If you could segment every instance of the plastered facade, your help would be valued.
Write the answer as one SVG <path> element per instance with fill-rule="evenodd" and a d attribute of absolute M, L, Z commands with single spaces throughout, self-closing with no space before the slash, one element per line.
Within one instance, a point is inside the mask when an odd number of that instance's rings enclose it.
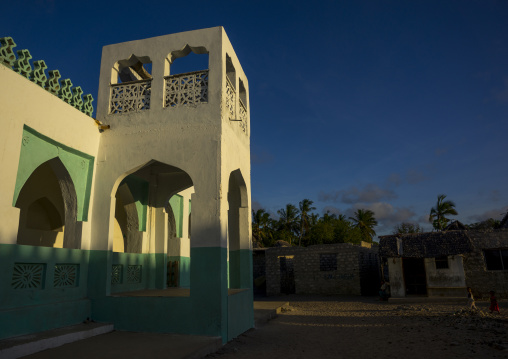
<path fill-rule="evenodd" d="M 250 179 L 250 130 L 248 81 L 223 28 L 217 27 L 107 46 L 103 47 L 96 118 L 102 126 L 100 131 L 90 118 L 10 69 L 0 65 L 0 90 L 2 161 L 3 170 L 0 174 L 0 213 L 4 220 L 0 229 L 2 252 L 1 285 L 7 296 L 0 303 L 1 322 L 19 323 L 16 319 L 29 314 L 37 323 L 17 324 L 0 332 L 0 338 L 29 333 L 81 322 L 86 318 L 112 322 L 121 330 L 172 332 L 221 336 L 225 342 L 253 326 Z M 180 285 L 190 289 L 188 296 L 154 298 L 117 296 L 123 292 L 166 288 L 168 261 L 180 261 Z M 199 72 L 172 76 L 171 67 L 174 61 L 182 61 L 191 52 L 208 56 L 208 68 Z M 55 241 L 23 234 L 19 226 L 25 222 L 29 232 L 34 227 L 57 233 Z M 31 143 L 27 131 L 43 140 L 45 151 L 26 150 Z M 48 320 L 59 312 L 58 303 L 63 296 L 69 300 L 68 309 L 55 320 Z M 23 276 L 29 272 L 39 279 L 25 288 Z M 52 182 L 42 194 L 36 179 Z M 241 289 L 230 295 L 229 288 Z M 151 63 L 150 72 L 143 67 Z M 181 205 L 174 207 L 176 197 Z"/>

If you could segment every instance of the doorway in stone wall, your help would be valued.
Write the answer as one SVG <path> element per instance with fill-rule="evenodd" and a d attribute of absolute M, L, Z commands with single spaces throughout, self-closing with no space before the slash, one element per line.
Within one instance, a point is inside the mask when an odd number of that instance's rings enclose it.
<path fill-rule="evenodd" d="M 403 271 L 406 290 L 406 295 L 427 295 L 427 288 L 425 267 L 423 258 L 402 258 L 403 267 Z"/>
<path fill-rule="evenodd" d="M 280 270 L 280 289 L 281 293 L 286 294 L 295 294 L 294 266 L 294 256 L 279 256 Z"/>

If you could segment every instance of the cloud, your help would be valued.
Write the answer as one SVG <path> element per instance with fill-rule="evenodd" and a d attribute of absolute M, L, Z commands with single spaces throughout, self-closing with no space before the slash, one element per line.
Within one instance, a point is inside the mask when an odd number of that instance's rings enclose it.
<path fill-rule="evenodd" d="M 413 210 L 407 207 L 397 207 L 385 202 L 378 202 L 374 203 L 356 203 L 345 211 L 345 215 L 349 218 L 354 216 L 354 212 L 359 209 L 367 209 L 374 212 L 374 216 L 378 223 L 378 226 L 374 228 L 378 235 L 384 235 L 390 233 L 395 226 L 403 222 L 415 222 L 414 218 L 416 214 Z"/>
<path fill-rule="evenodd" d="M 479 222 L 492 218 L 495 220 L 501 220 L 508 210 L 508 206 L 504 206 L 504 207 L 488 210 L 480 214 L 472 215 L 467 217 L 467 219 L 471 222 L 476 223 L 474 222 Z"/>
<path fill-rule="evenodd" d="M 391 173 L 387 179 L 387 181 L 388 183 L 393 185 L 396 186 L 400 185 L 402 183 L 402 179 L 400 175 L 401 174 L 395 173 Z"/>
<path fill-rule="evenodd" d="M 396 173 L 391 173 L 386 180 L 387 185 L 388 187 L 392 186 L 396 187 L 400 185 L 407 184 L 413 185 L 430 179 L 430 177 L 422 171 L 418 169 L 408 169 L 403 175 Z"/>
<path fill-rule="evenodd" d="M 498 202 L 500 200 L 501 194 L 499 190 L 491 190 L 489 193 L 489 199 L 493 202 Z"/>
<path fill-rule="evenodd" d="M 329 212 L 330 214 L 334 214 L 338 216 L 340 214 L 344 214 L 343 211 L 336 207 L 332 206 L 325 206 L 323 209 L 323 214 Z"/>
<path fill-rule="evenodd" d="M 264 209 L 260 202 L 253 200 L 251 205 L 251 209 L 254 211 L 256 211 L 260 209 Z"/>
<path fill-rule="evenodd" d="M 384 189 L 375 184 L 368 184 L 362 188 L 354 186 L 346 190 L 342 190 L 329 192 L 320 192 L 318 196 L 318 201 L 352 204 L 360 202 L 369 203 L 377 202 L 383 199 L 395 199 L 397 196 L 394 191 L 388 189 Z"/>
<path fill-rule="evenodd" d="M 406 174 L 406 180 L 408 184 L 416 184 L 424 181 L 428 179 L 428 177 L 421 171 L 416 170 L 412 169 L 409 169 Z"/>
<path fill-rule="evenodd" d="M 274 155 L 264 150 L 257 153 L 252 153 L 251 156 L 251 162 L 254 164 L 263 164 L 272 162 L 274 159 Z"/>

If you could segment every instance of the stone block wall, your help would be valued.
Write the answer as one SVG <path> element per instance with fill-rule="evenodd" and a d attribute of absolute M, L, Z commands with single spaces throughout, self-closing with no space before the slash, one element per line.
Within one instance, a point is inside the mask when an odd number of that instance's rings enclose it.
<path fill-rule="evenodd" d="M 266 268 L 266 289 L 267 295 L 281 295 L 281 282 L 280 257 L 292 257 L 294 269 L 294 275 L 295 293 L 300 294 L 335 294 L 356 295 L 367 294 L 376 290 L 379 285 L 379 264 L 377 247 L 371 249 L 370 244 L 354 245 L 350 243 L 341 243 L 343 244 L 318 245 L 307 247 L 290 247 L 270 248 L 265 252 Z M 373 285 L 369 292 L 368 285 Z"/>
<path fill-rule="evenodd" d="M 260 277 L 265 276 L 266 272 L 265 265 L 266 267 L 265 259 L 265 255 L 266 249 L 264 248 L 255 248 L 257 249 L 253 249 L 253 279 L 259 278 Z"/>
<path fill-rule="evenodd" d="M 503 248 L 508 249 L 508 229 L 494 230 L 496 231 L 483 232 L 467 231 L 473 244 L 473 251 L 463 255 L 464 270 L 466 279 L 466 285 L 472 288 L 474 296 L 478 298 L 489 298 L 489 290 L 494 290 L 498 298 L 508 298 L 508 270 L 488 270 L 486 264 L 484 253 L 484 249 L 498 249 Z"/>

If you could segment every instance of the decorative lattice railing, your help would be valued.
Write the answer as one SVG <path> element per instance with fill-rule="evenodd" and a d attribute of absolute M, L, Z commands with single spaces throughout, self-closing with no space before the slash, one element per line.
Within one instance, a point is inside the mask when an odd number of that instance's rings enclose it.
<path fill-rule="evenodd" d="M 52 70 L 48 71 L 49 78 L 45 72 L 47 66 L 43 60 L 33 61 L 33 69 L 30 63 L 32 57 L 29 51 L 25 49 L 17 50 L 15 54 L 13 49 L 17 46 L 12 37 L 2 37 L 0 40 L 0 64 L 1 64 L 13 70 L 46 90 L 87 115 L 91 117 L 93 112 L 93 98 L 91 94 L 87 94 L 82 98 L 83 92 L 80 86 L 74 87 L 70 79 L 63 79 L 59 81 L 61 76 L 58 70 Z"/>
<path fill-rule="evenodd" d="M 204 71 L 199 71 L 165 77 L 165 107 L 175 107 L 189 105 L 196 105 L 208 102 L 208 70 L 202 70 Z"/>
<path fill-rule="evenodd" d="M 240 104 L 239 109 L 239 124 L 242 130 L 246 133 L 247 131 L 247 111 L 246 107 L 240 99 L 239 104 Z"/>
<path fill-rule="evenodd" d="M 111 85 L 110 112 L 112 114 L 119 114 L 147 110 L 150 108 L 151 80 L 140 80 L 131 82 Z"/>
<path fill-rule="evenodd" d="M 230 120 L 235 120 L 236 104 L 236 93 L 234 88 L 229 79 L 229 78 L 226 77 L 226 91 L 225 104 L 227 113 Z"/>

